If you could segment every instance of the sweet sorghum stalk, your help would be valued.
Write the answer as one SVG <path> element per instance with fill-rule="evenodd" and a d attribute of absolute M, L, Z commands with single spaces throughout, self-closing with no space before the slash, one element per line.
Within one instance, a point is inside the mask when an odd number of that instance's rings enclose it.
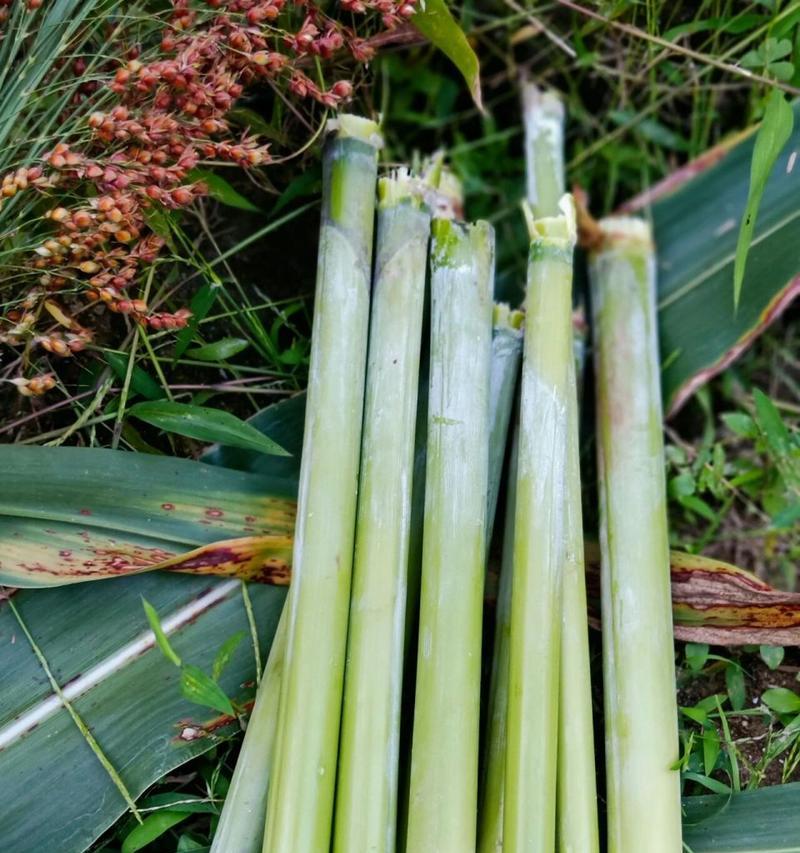
<path fill-rule="evenodd" d="M 106 82 L 90 79 L 79 84 L 69 109 L 76 110 L 104 87 L 114 95 L 99 102 L 105 106 L 80 119 L 89 132 L 75 142 L 60 141 L 35 164 L 14 169 L 0 179 L 0 204 L 21 192 L 37 192 L 54 203 L 46 213 L 41 243 L 15 267 L 27 270 L 23 287 L 0 318 L 0 343 L 25 347 L 26 362 L 35 347 L 64 358 L 84 349 L 93 334 L 73 316 L 84 300 L 101 304 L 155 330 L 176 330 L 188 324 L 189 310 L 154 312 L 138 294 L 144 270 L 161 256 L 166 243 L 149 225 L 151 210 L 187 208 L 208 193 L 207 186 L 192 174 L 201 161 L 222 161 L 249 170 L 271 163 L 270 146 L 248 132 L 236 135 L 229 114 L 245 91 L 266 83 L 302 100 L 313 101 L 328 109 L 337 109 L 353 96 L 353 82 L 343 78 L 324 85 L 321 61 L 334 60 L 337 73 L 348 56 L 362 64 L 375 53 L 368 40 L 331 14 L 334 10 L 306 0 L 206 0 L 207 10 L 185 0 L 173 0 L 170 14 L 161 28 L 159 47 L 146 49 L 124 43 L 127 34 L 115 30 L 105 50 L 112 54 L 116 45 L 122 57 L 105 63 Z M 374 12 L 389 30 L 414 15 L 416 0 L 341 0 L 338 6 L 348 20 Z M 77 78 L 85 72 L 86 60 L 78 57 L 71 68 Z"/>

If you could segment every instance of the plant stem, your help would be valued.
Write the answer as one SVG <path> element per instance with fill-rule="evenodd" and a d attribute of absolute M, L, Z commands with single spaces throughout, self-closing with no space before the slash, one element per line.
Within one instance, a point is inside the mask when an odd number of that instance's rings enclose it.
<path fill-rule="evenodd" d="M 573 200 L 567 195 L 562 202 L 562 215 L 535 220 L 527 209 L 531 239 L 526 300 L 526 331 L 523 355 L 513 568 L 503 840 L 504 853 L 553 850 L 555 845 L 556 787 L 562 577 L 565 557 L 566 461 L 568 438 L 567 410 L 570 391 L 569 378 L 572 360 L 571 298 L 572 294 L 572 259 L 576 236 Z"/>
<path fill-rule="evenodd" d="M 488 473 L 490 342 L 491 336 L 494 235 L 487 222 L 468 225 L 435 219 L 431 255 L 432 317 L 424 539 L 416 693 L 411 765 L 407 849 L 416 853 L 475 850 L 479 723 L 482 600 L 484 574 Z"/>
<path fill-rule="evenodd" d="M 601 526 L 603 647 L 608 819 L 608 848 L 611 853 L 646 850 L 650 853 L 681 851 L 681 813 L 679 774 L 672 766 L 679 760 L 665 482 L 655 294 L 655 258 L 649 227 L 642 220 L 615 218 L 600 222 L 606 240 L 591 258 L 590 271 L 593 301 Z"/>
<path fill-rule="evenodd" d="M 281 688 L 275 775 L 268 795 L 264 853 L 318 853 L 329 850 L 347 632 L 366 360 L 371 260 L 379 131 L 373 122 L 352 116 L 339 116 L 336 137 L 325 147 L 323 183 L 324 191 L 303 451 L 301 465 L 285 675 Z"/>
<path fill-rule="evenodd" d="M 403 171 L 379 182 L 378 238 L 370 336 L 360 482 L 334 832 L 334 852 L 367 851 L 394 852 L 397 821 L 397 779 L 405 631 L 407 579 L 417 397 L 430 216 L 412 179 Z"/>
<path fill-rule="evenodd" d="M 518 449 L 519 437 L 517 427 L 514 431 L 508 474 L 500 576 L 495 617 L 495 628 L 488 704 L 484 762 L 479 812 L 477 853 L 503 853 L 503 805 L 505 782 L 505 765 L 507 734 L 508 689 L 514 530 Z"/>
<path fill-rule="evenodd" d="M 507 304 L 499 303 L 494 305 L 490 384 L 489 388 L 490 400 L 489 479 L 487 505 L 487 550 L 492 536 L 507 442 L 508 429 L 516 390 L 523 341 L 522 324 L 524 315 L 521 311 L 511 310 Z"/>
<path fill-rule="evenodd" d="M 595 853 L 599 847 L 591 685 L 583 548 L 579 448 L 579 399 L 582 383 L 586 328 L 582 318 L 577 325 L 573 321 L 573 353 L 567 401 L 568 435 L 566 470 L 566 548 L 562 592 L 562 642 L 561 646 L 557 791 L 557 840 L 560 853 Z M 553 93 L 542 94 L 531 82 L 523 85 L 523 113 L 526 132 L 526 171 L 528 179 L 528 201 L 534 205 L 539 216 L 555 216 L 565 182 L 563 156 L 564 112 L 562 104 Z"/>
<path fill-rule="evenodd" d="M 576 377 L 577 359 L 572 357 L 569 368 L 567 411 L 568 433 L 566 468 L 566 498 L 565 539 L 566 549 L 562 587 L 562 617 L 557 776 L 557 829 L 558 849 L 563 853 L 599 853 L 599 845 L 593 716 L 585 576 L 580 463 L 578 398 Z"/>
<path fill-rule="evenodd" d="M 285 655 L 289 605 L 286 601 L 271 646 L 266 667 L 262 676 L 235 768 L 210 853 L 258 853 L 262 847 L 264 828 L 264 816 L 270 779 L 274 764 L 274 752 L 280 691 Z"/>
<path fill-rule="evenodd" d="M 558 216 L 558 204 L 564 192 L 564 110 L 562 102 L 554 93 L 540 91 L 533 83 L 525 82 L 522 89 L 525 144 L 527 192 L 526 197 L 536 218 Z"/>

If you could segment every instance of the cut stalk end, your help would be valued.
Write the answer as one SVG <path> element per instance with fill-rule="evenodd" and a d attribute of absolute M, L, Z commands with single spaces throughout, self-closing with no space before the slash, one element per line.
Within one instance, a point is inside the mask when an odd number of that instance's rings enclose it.
<path fill-rule="evenodd" d="M 577 241 L 577 228 L 575 203 L 571 194 L 564 194 L 559 200 L 558 205 L 559 215 L 537 217 L 532 206 L 527 200 L 523 200 L 522 206 L 532 246 L 551 247 L 562 250 L 573 251 Z"/>
<path fill-rule="evenodd" d="M 341 139 L 348 138 L 354 138 L 369 144 L 378 149 L 382 148 L 383 140 L 378 123 L 370 119 L 353 114 L 340 114 L 336 117 L 328 120 L 326 128 L 329 133 L 335 133 L 337 138 Z"/>
<path fill-rule="evenodd" d="M 512 310 L 508 303 L 495 303 L 493 310 L 493 327 L 495 330 L 506 329 L 512 331 L 521 331 L 524 323 L 524 312 L 517 309 Z"/>
<path fill-rule="evenodd" d="M 601 220 L 598 224 L 602 234 L 602 239 L 595 253 L 601 252 L 617 251 L 626 255 L 635 254 L 647 254 L 653 251 L 654 247 L 651 225 L 646 221 L 636 217 L 608 217 Z"/>
<path fill-rule="evenodd" d="M 387 176 L 380 178 L 378 182 L 379 208 L 384 209 L 404 203 L 408 203 L 418 208 L 424 206 L 427 187 L 424 181 L 414 176 L 408 168 L 402 167 L 394 170 Z"/>

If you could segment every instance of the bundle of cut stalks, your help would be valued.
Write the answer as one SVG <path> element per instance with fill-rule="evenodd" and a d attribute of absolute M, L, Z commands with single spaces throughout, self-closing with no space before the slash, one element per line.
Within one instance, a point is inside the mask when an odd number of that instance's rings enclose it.
<path fill-rule="evenodd" d="M 292 585 L 259 690 L 213 847 L 214 853 L 352 853 L 463 853 L 598 853 L 599 845 L 581 509 L 578 378 L 571 318 L 575 211 L 571 196 L 563 194 L 563 109 L 555 97 L 526 86 L 524 98 L 530 247 L 524 314 L 493 303 L 494 233 L 489 224 L 456 221 L 454 204 L 435 194 L 442 163 L 437 159 L 424 180 L 400 168 L 377 181 L 378 127 L 366 119 L 341 115 L 326 149 L 319 262 Z M 653 286 L 653 253 L 645 224 L 616 218 L 601 223 L 604 239 L 591 258 L 602 507 L 604 656 L 609 844 L 611 852 L 680 850 L 675 699 Z M 497 507 L 504 508 L 501 570 L 490 656 L 483 645 L 484 586 Z M 482 665 L 491 666 L 484 731 L 480 733 Z M 430 339 L 425 346 L 426 278 L 430 283 Z M 424 493 L 424 518 L 415 530 L 414 502 Z M 426 456 L 423 481 L 416 463 L 422 450 Z M 377 208 L 377 236 L 372 270 L 373 224 Z M 416 649 L 416 678 L 406 682 Z"/>

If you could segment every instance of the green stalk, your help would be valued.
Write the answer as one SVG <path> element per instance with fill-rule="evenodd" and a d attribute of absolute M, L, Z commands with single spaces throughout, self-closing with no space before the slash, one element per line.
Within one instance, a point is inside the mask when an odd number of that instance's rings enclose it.
<path fill-rule="evenodd" d="M 566 463 L 568 439 L 567 409 L 569 404 L 572 351 L 571 309 L 573 253 L 576 239 L 574 205 L 570 196 L 563 198 L 560 216 L 535 220 L 526 207 L 531 236 L 526 301 L 526 331 L 523 355 L 513 568 L 503 840 L 504 853 L 527 851 L 553 851 L 555 843 L 557 753 L 562 581 L 565 557 Z"/>
<path fill-rule="evenodd" d="M 593 301 L 601 525 L 603 646 L 608 820 L 608 850 L 612 853 L 646 850 L 650 853 L 675 853 L 682 849 L 679 774 L 673 767 L 679 758 L 661 402 L 655 293 L 655 258 L 649 226 L 639 219 L 613 218 L 600 222 L 606 240 L 590 262 Z"/>
<path fill-rule="evenodd" d="M 408 561 L 417 396 L 430 215 L 413 180 L 404 171 L 380 181 L 376 269 L 373 296 L 356 537 L 334 831 L 334 852 L 369 851 L 392 853 L 395 849 L 397 818 L 397 783 Z"/>
<path fill-rule="evenodd" d="M 487 507 L 487 550 L 491 540 L 498 500 L 500 484 L 507 442 L 507 437 L 517 382 L 523 339 L 522 329 L 523 313 L 517 310 L 512 311 L 506 303 L 496 303 L 494 307 L 489 395 L 490 425 L 489 452 L 489 473 Z"/>
<path fill-rule="evenodd" d="M 517 427 L 513 435 L 507 487 L 500 576 L 495 617 L 495 629 L 489 692 L 483 776 L 481 785 L 478 830 L 478 853 L 500 853 L 503 849 L 503 806 L 505 782 L 505 763 L 507 736 L 508 689 L 514 530 L 518 449 L 519 437 Z"/>
<path fill-rule="evenodd" d="M 523 101 L 523 120 L 525 135 L 526 174 L 527 186 L 526 197 L 535 218 L 558 216 L 558 204 L 564 192 L 564 110 L 562 102 L 553 92 L 541 92 L 533 83 L 523 83 L 522 95 Z"/>
<path fill-rule="evenodd" d="M 379 135 L 376 123 L 353 116 L 339 116 L 336 137 L 325 147 L 322 216 L 303 451 L 301 463 L 285 672 L 280 699 L 276 765 L 267 805 L 264 853 L 318 853 L 329 850 L 330 841 L 347 632 L 366 361 L 371 261 Z"/>
<path fill-rule="evenodd" d="M 592 700 L 584 567 L 579 450 L 579 424 L 578 403 L 585 348 L 585 322 L 573 324 L 573 360 L 568 397 L 568 427 L 566 513 L 566 552 L 562 591 L 562 643 L 561 647 L 557 790 L 557 826 L 558 848 L 561 853 L 595 853 L 599 848 Z M 523 114 L 526 133 L 526 171 L 528 182 L 528 199 L 538 216 L 555 216 L 565 184 L 563 148 L 564 109 L 558 97 L 551 93 L 541 93 L 532 83 L 523 85 Z"/>
<path fill-rule="evenodd" d="M 431 253 L 432 316 L 425 514 L 418 659 L 406 850 L 421 853 L 475 850 L 476 828 L 482 607 L 486 534 L 489 422 L 489 396 L 494 238 L 492 227 L 486 222 L 469 225 L 435 219 Z"/>
<path fill-rule="evenodd" d="M 264 672 L 260 683 L 217 829 L 214 836 L 211 853 L 258 853 L 262 847 L 264 828 L 264 815 L 270 778 L 272 773 L 280 691 L 286 645 L 288 603 L 285 603 L 273 640 Z"/>
<path fill-rule="evenodd" d="M 566 521 L 565 537 L 566 549 L 562 586 L 562 620 L 557 773 L 557 828 L 558 848 L 561 853 L 599 853 L 599 842 L 591 680 L 585 577 L 579 439 L 578 397 L 576 377 L 576 358 L 572 358 L 569 365 L 567 413 L 568 433 L 566 468 Z"/>

